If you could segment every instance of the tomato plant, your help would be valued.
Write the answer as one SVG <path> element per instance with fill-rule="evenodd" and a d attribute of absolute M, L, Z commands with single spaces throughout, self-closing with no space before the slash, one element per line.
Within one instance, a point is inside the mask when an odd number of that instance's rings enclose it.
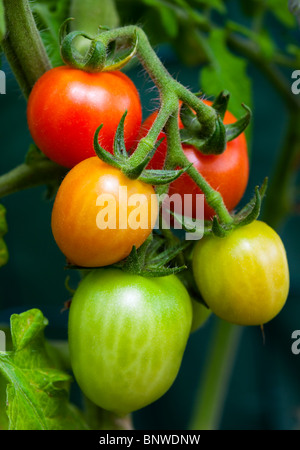
<path fill-rule="evenodd" d="M 28 104 L 20 103 L 21 113 L 33 140 L 24 159 L 22 121 L 15 130 L 16 108 L 7 106 L 12 96 L 0 95 L 1 111 L 5 111 L 0 167 L 7 155 L 14 160 L 16 156 L 6 148 L 19 150 L 20 164 L 0 176 L 0 197 L 42 185 L 47 188 L 47 211 L 27 202 L 27 194 L 16 196 L 16 203 L 0 204 L 0 267 L 5 266 L 1 282 L 2 298 L 12 310 L 31 281 L 30 302 L 44 307 L 49 299 L 50 324 L 64 319 L 65 341 L 45 340 L 44 329 L 48 322 L 38 307 L 11 316 L 10 328 L 0 329 L 0 429 L 127 429 L 136 426 L 134 412 L 150 405 L 144 428 L 180 425 L 192 430 L 243 427 L 242 410 L 249 429 L 249 408 L 242 393 L 243 409 L 234 397 L 240 424 L 227 408 L 220 423 L 225 401 L 241 328 L 232 324 L 257 326 L 256 334 L 284 308 L 289 290 L 289 270 L 284 246 L 276 231 L 281 221 L 298 208 L 292 184 L 299 159 L 300 102 L 281 68 L 299 67 L 300 58 L 295 39 L 288 43 L 290 18 L 282 7 L 258 0 L 253 7 L 240 0 L 239 17 L 246 8 L 245 23 L 237 23 L 228 2 L 158 1 L 123 2 L 119 1 L 43 0 L 0 1 L 0 47 L 9 66 Z M 260 366 L 259 353 L 265 365 L 265 351 L 256 339 L 251 367 L 255 376 L 269 386 L 274 370 L 286 370 L 287 357 L 279 368 L 271 350 L 267 365 Z M 185 71 L 177 59 L 175 79 L 157 56 L 150 44 L 168 42 L 192 70 Z M 253 143 L 253 197 L 238 208 L 248 182 L 249 164 L 245 131 L 254 114 L 255 120 L 249 141 Z M 159 108 L 142 123 L 142 111 L 150 108 L 138 65 L 150 76 Z M 178 233 L 163 220 L 168 211 L 161 199 L 164 194 L 179 198 L 176 220 L 185 232 Z M 285 341 L 287 308 L 282 318 L 264 328 L 270 346 Z M 197 193 L 205 196 L 204 219 L 194 221 Z M 256 86 L 264 77 L 276 92 L 270 100 Z M 65 267 L 50 254 L 55 241 L 67 260 Z M 251 385 L 251 372 L 237 368 L 242 387 Z M 44 210 L 53 233 L 46 234 L 38 221 Z M 268 31 L 273 15 L 285 39 Z M 5 72 L 0 70 L 0 93 L 5 93 Z M 256 408 L 253 417 L 270 417 L 269 412 Z M 78 381 L 74 400 L 69 398 L 71 382 Z M 173 386 L 172 392 L 157 406 L 151 404 L 160 398 Z M 185 366 L 177 385 L 173 385 L 183 361 Z M 203 371 L 198 385 L 194 386 L 199 365 Z M 285 121 L 288 125 L 284 141 L 281 135 Z M 191 213 L 184 208 L 193 196 Z M 10 228 L 14 213 L 18 226 Z M 276 404 L 268 398 L 259 405 Z M 294 313 L 293 294 L 288 307 Z M 263 181 L 258 167 L 263 161 Z M 7 337 L 8 352 L 2 351 Z M 170 66 L 174 74 L 174 52 Z M 21 260 L 15 258 L 20 245 Z M 59 318 L 55 306 L 64 312 Z M 286 122 L 280 115 L 288 111 Z M 280 339 L 272 339 L 273 329 Z M 30 261 L 34 261 L 34 280 Z M 283 140 L 282 150 L 275 147 Z M 199 76 L 193 70 L 201 66 Z M 7 93 L 13 93 L 8 82 Z"/>
<path fill-rule="evenodd" d="M 99 136 L 100 144 L 106 149 L 112 152 L 114 136 L 119 122 L 126 109 L 127 115 L 125 122 L 125 141 L 128 149 L 135 143 L 140 128 L 142 115 L 141 106 L 138 92 L 132 81 L 121 71 L 90 73 L 66 66 L 59 66 L 48 71 L 38 79 L 31 92 L 28 101 L 27 114 L 29 130 L 37 146 L 47 157 L 61 165 L 70 168 L 86 158 L 94 156 L 93 139 L 96 128 L 103 123 L 103 127 Z"/>
<path fill-rule="evenodd" d="M 115 269 L 92 270 L 81 282 L 72 300 L 69 318 L 69 339 L 71 362 L 76 379 L 84 393 L 95 403 L 105 409 L 123 415 L 143 407 L 159 398 L 168 390 L 176 378 L 190 332 L 192 319 L 192 309 L 190 297 L 184 286 L 174 275 L 149 279 Z"/>
<path fill-rule="evenodd" d="M 60 186 L 53 206 L 51 223 L 53 235 L 57 244 L 70 263 L 80 266 L 93 267 L 108 265 L 119 261 L 127 256 L 131 251 L 133 246 L 139 247 L 146 239 L 154 226 L 157 214 L 157 201 L 153 187 L 138 180 L 130 180 L 118 170 L 106 164 L 95 156 L 84 160 L 69 171 Z"/>
<path fill-rule="evenodd" d="M 212 187 L 221 193 L 225 204 L 229 210 L 233 210 L 237 206 L 245 191 L 249 176 L 249 162 L 247 144 L 245 134 L 243 133 L 227 143 L 226 151 L 219 155 L 207 155 L 202 153 L 194 147 L 190 145 L 183 144 L 183 149 L 185 154 L 188 159 L 203 176 Z M 193 218 L 196 218 L 196 194 L 204 194 L 201 190 L 188 174 L 184 174 L 172 183 L 171 182 L 169 195 L 178 194 L 182 197 L 184 209 L 184 195 L 189 193 L 193 195 L 191 212 Z M 161 132 L 158 139 L 164 138 L 149 164 L 149 168 L 155 169 L 162 168 L 166 157 L 167 147 L 166 136 L 164 132 Z M 141 130 L 140 137 L 145 136 L 156 118 L 158 112 L 154 112 L 143 122 Z M 211 219 L 215 213 L 213 209 L 204 201 L 204 219 Z M 235 123 L 236 119 L 232 113 L 227 110 L 224 119 L 225 124 Z M 179 118 L 179 127 L 183 129 L 183 124 Z M 203 100 L 206 104 L 211 105 L 212 101 Z"/>
<path fill-rule="evenodd" d="M 286 253 L 281 240 L 277 233 L 265 223 L 260 221 L 255 221 L 250 224 L 236 230 L 225 238 L 211 237 L 200 240 L 194 249 L 193 258 L 193 271 L 196 283 L 206 303 L 214 313 L 223 319 L 239 325 L 261 325 L 271 320 L 278 314 L 285 304 L 289 289 L 289 273 Z"/>

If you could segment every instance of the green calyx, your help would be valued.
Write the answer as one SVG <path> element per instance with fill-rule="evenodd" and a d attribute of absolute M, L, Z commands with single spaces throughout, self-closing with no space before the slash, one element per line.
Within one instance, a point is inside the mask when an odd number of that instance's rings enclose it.
<path fill-rule="evenodd" d="M 223 121 L 228 105 L 230 94 L 228 91 L 222 91 L 216 98 L 212 106 L 216 111 L 215 128 L 213 132 L 207 135 L 203 133 L 203 127 L 197 115 L 193 113 L 191 109 L 185 105 L 181 106 L 180 117 L 184 127 L 184 128 L 180 130 L 181 142 L 184 144 L 193 146 L 203 154 L 212 155 L 217 155 L 221 154 L 225 151 L 227 143 L 241 134 L 249 124 L 251 119 L 251 110 L 246 105 L 242 105 L 247 112 L 243 117 L 232 124 L 224 124 Z"/>
<path fill-rule="evenodd" d="M 205 236 L 214 235 L 221 238 L 226 236 L 236 229 L 249 224 L 256 220 L 260 214 L 263 199 L 266 192 L 268 179 L 266 178 L 259 189 L 258 185 L 255 189 L 255 193 L 253 197 L 239 212 L 232 216 L 233 221 L 229 224 L 220 223 L 219 218 L 215 215 L 211 221 L 201 221 L 169 211 L 181 225 L 184 230 L 190 233 L 202 234 Z"/>
<path fill-rule="evenodd" d="M 178 273 L 186 269 L 186 265 L 177 266 L 176 261 L 176 257 L 192 243 L 188 242 L 181 242 L 170 247 L 166 246 L 162 249 L 165 243 L 161 236 L 151 234 L 138 250 L 134 246 L 128 257 L 119 263 L 115 264 L 114 267 L 120 268 L 124 271 L 146 277 L 160 277 Z"/>
<path fill-rule="evenodd" d="M 116 132 L 114 140 L 113 153 L 112 154 L 101 147 L 99 143 L 99 133 L 101 132 L 102 124 L 98 127 L 94 135 L 94 150 L 99 158 L 106 163 L 122 171 L 129 179 L 138 179 L 148 184 L 159 185 L 169 184 L 177 178 L 191 166 L 189 164 L 185 169 L 174 170 L 147 170 L 146 167 L 153 156 L 157 148 L 160 144 L 162 140 L 157 141 L 153 147 L 149 149 L 149 151 L 143 160 L 137 164 L 133 164 L 129 154 L 126 149 L 124 139 L 124 124 L 127 113 L 126 110 L 121 119 Z"/>
<path fill-rule="evenodd" d="M 186 241 L 180 242 L 174 245 L 168 246 L 162 236 L 152 232 L 146 240 L 138 249 L 134 246 L 133 247 L 130 254 L 124 259 L 117 263 L 113 264 L 108 267 L 114 267 L 126 272 L 149 278 L 167 276 L 181 272 L 188 267 L 184 264 L 178 265 L 176 259 L 179 259 L 183 251 L 187 249 L 191 245 L 191 241 Z M 81 270 L 83 274 L 95 269 L 95 267 L 80 267 L 72 264 L 68 264 L 65 269 Z"/>

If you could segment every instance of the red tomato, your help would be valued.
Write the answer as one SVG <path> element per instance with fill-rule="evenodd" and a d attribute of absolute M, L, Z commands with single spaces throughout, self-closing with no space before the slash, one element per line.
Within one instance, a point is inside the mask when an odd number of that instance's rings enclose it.
<path fill-rule="evenodd" d="M 133 145 L 136 139 L 140 128 L 142 117 L 142 110 L 138 92 L 134 84 L 126 75 L 119 71 L 109 72 L 91 73 L 65 66 L 61 66 L 47 71 L 37 82 L 32 89 L 28 102 L 27 116 L 29 129 L 36 144 L 47 157 L 61 165 L 70 168 L 88 157 L 95 156 L 93 141 L 95 130 L 100 124 L 104 124 L 99 135 L 99 143 L 108 151 L 112 152 L 114 136 L 120 120 L 124 112 L 128 111 L 125 121 L 124 136 L 127 150 Z"/>
<path fill-rule="evenodd" d="M 193 163 L 195 167 L 203 176 L 213 189 L 219 191 L 228 210 L 235 208 L 241 199 L 245 191 L 247 185 L 249 174 L 249 164 L 246 139 L 243 133 L 236 138 L 228 143 L 225 151 L 220 155 L 204 155 L 194 147 L 187 145 L 183 145 L 184 152 L 189 161 Z M 202 194 L 202 192 L 196 184 L 187 174 L 183 174 L 170 185 L 169 196 L 178 193 L 181 195 L 188 194 L 193 194 L 192 217 L 196 218 L 196 194 Z M 161 169 L 165 159 L 167 148 L 166 135 L 162 131 L 157 139 L 165 138 L 158 148 L 149 164 L 147 168 L 152 169 Z M 157 115 L 157 112 L 153 112 L 143 123 L 140 135 L 140 138 L 146 135 Z M 207 220 L 212 218 L 215 214 L 214 210 L 208 206 L 206 202 L 204 204 L 204 218 Z M 235 122 L 236 118 L 227 110 L 224 119 L 224 123 L 229 124 Z M 211 105 L 213 103 L 204 99 L 205 104 Z M 179 127 L 183 128 L 182 120 L 179 120 Z"/>

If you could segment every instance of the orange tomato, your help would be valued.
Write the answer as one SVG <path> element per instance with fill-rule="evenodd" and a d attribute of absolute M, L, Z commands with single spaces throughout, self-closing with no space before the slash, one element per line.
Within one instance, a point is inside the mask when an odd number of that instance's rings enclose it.
<path fill-rule="evenodd" d="M 155 224 L 158 212 L 158 203 L 153 187 L 138 180 L 130 180 L 119 170 L 103 162 L 97 157 L 91 157 L 78 164 L 67 174 L 59 188 L 53 207 L 51 225 L 54 238 L 57 244 L 70 263 L 84 267 L 99 267 L 115 263 L 125 258 L 131 252 L 133 245 L 137 248 L 146 240 Z"/>

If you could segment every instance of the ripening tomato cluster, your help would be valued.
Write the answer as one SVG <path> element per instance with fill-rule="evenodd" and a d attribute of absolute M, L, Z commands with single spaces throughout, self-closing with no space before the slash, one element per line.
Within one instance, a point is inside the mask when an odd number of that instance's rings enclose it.
<path fill-rule="evenodd" d="M 80 283 L 72 300 L 69 315 L 69 342 L 72 367 L 76 379 L 84 394 L 102 408 L 123 415 L 143 407 L 161 397 L 171 386 L 177 375 L 190 333 L 202 326 L 212 312 L 224 320 L 241 325 L 261 325 L 269 321 L 282 309 L 288 295 L 289 275 L 285 251 L 279 236 L 263 222 L 257 221 L 237 229 L 225 238 L 206 237 L 197 242 L 193 250 L 191 271 L 194 281 L 208 308 L 191 297 L 185 283 L 176 275 L 148 278 L 111 266 L 129 256 L 134 245 L 138 249 L 151 233 L 158 214 L 158 205 L 153 187 L 140 181 L 127 178 L 120 170 L 105 163 L 96 156 L 93 146 L 94 132 L 103 123 L 98 142 L 106 150 L 112 153 L 114 136 L 122 116 L 127 111 L 124 127 L 124 138 L 127 151 L 133 151 L 139 139 L 147 133 L 156 116 L 156 111 L 142 123 L 142 107 L 137 89 L 126 75 L 118 71 L 112 72 L 90 73 L 64 66 L 50 69 L 36 83 L 29 97 L 27 114 L 29 128 L 36 145 L 50 159 L 70 169 L 60 185 L 54 202 L 51 222 L 54 239 L 70 264 L 89 270 Z M 245 135 L 241 135 L 229 143 L 222 155 L 204 155 L 191 146 L 182 146 L 185 154 L 212 187 L 220 192 L 228 209 L 235 208 L 244 194 L 248 179 L 249 167 Z M 170 184 L 170 191 L 181 195 L 202 193 L 186 173 Z M 161 169 L 165 160 L 167 145 L 163 140 L 147 168 Z M 99 225 L 99 215 L 108 204 L 114 205 L 113 227 Z M 139 196 L 139 215 L 146 211 L 146 225 L 139 228 L 130 227 L 132 217 L 137 215 L 137 205 L 130 200 Z M 205 219 L 211 219 L 215 212 L 205 203 Z M 236 119 L 227 111 L 224 121 L 231 124 Z M 126 197 L 119 196 L 125 189 Z"/>

